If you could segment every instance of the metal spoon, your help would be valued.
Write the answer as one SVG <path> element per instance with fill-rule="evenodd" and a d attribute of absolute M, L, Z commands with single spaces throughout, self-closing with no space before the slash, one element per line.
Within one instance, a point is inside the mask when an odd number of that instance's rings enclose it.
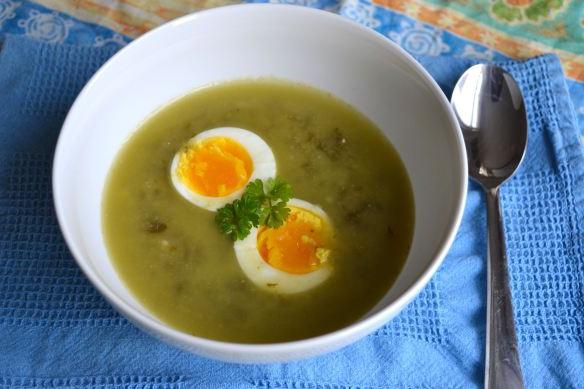
<path fill-rule="evenodd" d="M 527 143 L 527 119 L 522 95 L 513 77 L 498 66 L 481 64 L 471 67 L 461 76 L 454 89 L 451 102 L 460 124 L 465 142 L 468 159 L 468 167 L 470 176 L 481 185 L 486 194 L 487 204 L 488 240 L 487 328 L 486 339 L 485 381 L 485 389 L 509 389 L 524 388 L 518 352 L 508 274 L 508 268 L 502 219 L 499 200 L 499 187 L 515 173 L 525 154 Z"/>

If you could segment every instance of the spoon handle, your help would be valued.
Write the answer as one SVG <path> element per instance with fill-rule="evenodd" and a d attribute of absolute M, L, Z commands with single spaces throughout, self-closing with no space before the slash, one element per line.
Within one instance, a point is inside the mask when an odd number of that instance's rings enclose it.
<path fill-rule="evenodd" d="M 501 214 L 498 188 L 486 190 L 487 206 L 488 242 L 487 329 L 486 336 L 485 389 L 520 389 L 524 388 L 518 353 L 517 340 L 515 330 L 509 281 L 506 251 L 502 218 Z"/>

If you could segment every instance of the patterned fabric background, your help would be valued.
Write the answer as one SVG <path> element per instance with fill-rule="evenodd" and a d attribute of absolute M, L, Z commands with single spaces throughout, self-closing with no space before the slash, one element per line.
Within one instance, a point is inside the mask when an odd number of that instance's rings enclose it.
<path fill-rule="evenodd" d="M 302 5 L 340 13 L 387 36 L 412 53 L 420 55 L 462 57 L 488 60 L 510 58 L 525 58 L 552 51 L 560 56 L 582 132 L 584 133 L 584 1 L 580 0 L 316 0 L 36 0 L 0 0 L 0 33 L 25 34 L 45 41 L 99 46 L 124 45 L 134 38 L 166 21 L 197 10 L 218 6 L 243 2 L 270 2 Z"/>
<path fill-rule="evenodd" d="M 516 305 L 519 342 L 536 366 L 545 366 L 548 358 L 550 371 L 533 373 L 534 387 L 560 387 L 561 379 L 581 379 L 581 341 L 584 335 L 581 280 L 577 275 L 582 261 L 580 219 L 572 213 L 581 198 L 572 190 L 579 176 L 567 167 L 571 160 L 558 158 L 559 164 L 541 163 L 538 158 L 546 159 L 551 139 L 541 140 L 561 130 L 563 120 L 539 112 L 557 112 L 550 87 L 537 94 L 547 73 L 541 70 L 529 72 L 522 84 L 537 108 L 530 118 L 534 143 L 541 146 L 523 166 L 538 166 L 536 171 L 516 177 L 507 189 L 506 218 L 509 222 L 508 247 L 510 257 L 521 258 L 512 264 L 512 283 L 519 286 L 523 303 Z M 129 350 L 143 350 L 144 356 L 151 352 L 149 340 L 112 310 L 85 278 L 68 253 L 54 219 L 50 186 L 51 155 L 47 152 L 0 157 L 0 176 L 5 176 L 0 192 L 6 222 L 0 224 L 1 246 L 11 254 L 0 271 L 16 280 L 3 291 L 7 304 L 0 318 L 15 335 L 23 322 L 35 336 L 50 334 L 56 325 L 64 331 L 46 337 L 47 349 L 60 337 L 73 339 L 79 321 L 112 335 L 107 339 L 117 342 L 94 360 L 109 360 L 115 352 L 127 356 Z M 415 55 L 444 56 L 489 60 L 530 56 L 553 51 L 561 57 L 582 130 L 584 125 L 584 0 L 272 0 L 335 11 L 383 34 Z M 0 46 L 5 33 L 25 35 L 55 44 L 38 52 L 30 67 L 21 70 L 35 87 L 29 87 L 19 112 L 34 119 L 34 123 L 43 123 L 52 114 L 63 114 L 87 77 L 115 50 L 162 22 L 196 10 L 237 2 L 229 0 L 0 0 Z M 477 186 L 470 187 L 465 225 L 460 233 L 467 244 L 454 249 L 438 274 L 401 316 L 376 332 L 372 338 L 392 363 L 399 364 L 412 356 L 393 352 L 395 344 L 420 339 L 419 346 L 433 358 L 451 358 L 443 353 L 449 328 L 463 328 L 478 317 L 475 304 L 457 305 L 460 289 L 476 290 L 471 298 L 478 299 L 476 287 L 485 260 L 474 249 L 484 233 L 471 222 L 482 222 L 482 201 Z M 26 372 L 27 377 L 0 377 L 0 387 L 190 387 L 182 375 L 143 376 L 135 375 L 92 376 L 90 363 L 96 354 L 89 348 L 73 354 L 74 347 L 64 347 L 55 361 L 41 351 L 36 353 L 40 364 L 65 373 L 75 366 L 77 376 L 65 378 L 29 378 L 33 371 Z M 202 360 L 199 372 L 192 372 L 189 360 L 170 347 L 151 357 L 153 374 L 169 371 L 187 371 L 200 380 L 201 371 L 230 379 L 236 368 Z M 453 373 L 460 380 L 480 381 L 480 334 L 473 332 L 455 348 L 470 350 L 468 360 L 457 359 L 463 366 Z M 281 366 L 269 371 L 269 376 L 250 382 L 257 388 L 317 388 L 318 378 L 307 381 L 283 381 Z M 286 368 L 289 377 L 302 377 L 306 369 L 318 372 L 320 360 L 314 360 L 312 365 L 299 364 Z M 360 373 L 378 377 L 389 377 L 391 372 L 372 365 Z M 354 354 L 355 361 L 370 351 L 366 344 Z M 0 366 L 11 372 L 0 346 Z M 544 342 L 550 353 L 544 357 L 538 352 Z M 563 343 L 574 358 L 562 358 Z M 567 374 L 555 371 L 558 357 Z M 456 312 L 454 319 L 445 320 L 442 312 Z M 106 47 L 94 54 L 84 46 Z M 530 241 L 519 237 L 531 230 Z M 1 93 L 5 102 L 17 99 Z M 34 140 L 42 147 L 53 143 Z M 376 340 L 391 337 L 392 343 Z M 54 60 L 67 57 L 65 64 Z M 76 45 L 72 50 L 61 43 Z M 330 382 L 326 387 L 341 387 Z M 242 0 L 261 3 L 266 0 Z M 368 377 L 357 376 L 362 383 Z M 2 338 L 11 340 L 10 332 Z M 562 98 L 558 104 L 568 106 Z"/>

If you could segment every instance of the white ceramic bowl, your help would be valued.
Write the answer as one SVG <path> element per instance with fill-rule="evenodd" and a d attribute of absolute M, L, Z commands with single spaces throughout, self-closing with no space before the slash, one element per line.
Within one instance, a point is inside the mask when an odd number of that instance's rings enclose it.
<path fill-rule="evenodd" d="M 59 139 L 54 162 L 53 183 L 55 207 L 62 231 L 72 253 L 85 274 L 111 304 L 140 327 L 160 338 L 201 355 L 222 360 L 242 362 L 272 362 L 293 360 L 319 354 L 342 347 L 370 333 L 398 314 L 418 293 L 436 271 L 452 242 L 460 222 L 466 195 L 467 175 L 463 142 L 455 118 L 444 95 L 423 68 L 401 49 L 383 36 L 334 14 L 300 7 L 273 5 L 242 5 L 215 9 L 194 14 L 173 21 L 144 35 L 119 52 L 99 70 L 79 95 L 68 115 Z M 379 126 L 397 149 L 407 168 L 413 187 L 416 211 L 415 229 L 412 247 L 404 268 L 393 286 L 375 308 L 359 321 L 338 331 L 314 338 L 286 343 L 255 345 L 213 341 L 180 332 L 160 321 L 136 301 L 115 272 L 105 247 L 101 227 L 101 203 L 105 179 L 116 154 L 138 125 L 156 109 L 198 87 L 226 80 L 258 76 L 273 76 L 307 84 L 329 92 L 354 106 Z"/>

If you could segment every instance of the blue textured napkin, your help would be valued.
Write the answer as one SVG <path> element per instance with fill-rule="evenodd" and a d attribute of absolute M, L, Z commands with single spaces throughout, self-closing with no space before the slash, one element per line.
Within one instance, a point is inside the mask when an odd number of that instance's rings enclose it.
<path fill-rule="evenodd" d="M 53 148 L 66 111 L 84 82 L 114 51 L 46 44 L 8 36 L 0 55 L 0 387 L 125 387 L 172 388 L 176 387 L 283 388 L 469 388 L 482 386 L 485 325 L 485 218 L 482 194 L 476 185 L 471 184 L 464 219 L 453 248 L 433 280 L 402 314 L 371 336 L 340 351 L 302 362 L 264 366 L 227 364 L 200 358 L 166 345 L 141 332 L 114 311 L 81 274 L 63 242 L 53 212 L 50 183 Z M 529 388 L 584 388 L 584 160 L 575 125 L 575 118 L 558 60 L 551 55 L 523 62 L 509 62 L 502 64 L 515 76 L 525 94 L 530 124 L 529 151 L 520 172 L 503 190 L 507 240 L 518 337 L 524 374 Z M 471 64 L 465 60 L 420 59 L 448 95 L 458 76 Z"/>

